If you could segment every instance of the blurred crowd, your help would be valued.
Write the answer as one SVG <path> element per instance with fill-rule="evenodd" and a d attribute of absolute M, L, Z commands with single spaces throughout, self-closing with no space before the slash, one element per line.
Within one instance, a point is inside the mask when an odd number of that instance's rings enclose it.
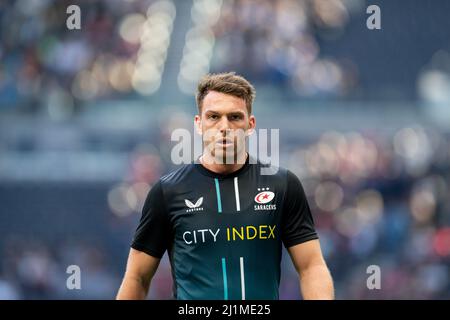
<path fill-rule="evenodd" d="M 448 200 L 450 195 L 450 148 L 449 137 L 431 128 L 416 126 L 399 129 L 393 136 L 370 133 L 349 133 L 325 132 L 318 140 L 307 146 L 291 150 L 289 167 L 301 177 L 316 220 L 326 258 L 330 264 L 336 283 L 338 297 L 356 299 L 378 298 L 387 299 L 448 299 L 450 291 L 450 204 Z M 368 290 L 366 280 L 370 274 L 366 269 L 371 265 L 379 266 L 381 271 L 381 290 Z"/>
<path fill-rule="evenodd" d="M 77 243 L 53 245 L 40 241 L 32 241 L 23 238 L 7 241 L 4 245 L 0 278 L 0 299 L 113 299 L 121 280 L 115 275 L 107 263 L 103 249 L 91 244 L 85 246 L 80 239 Z M 80 268 L 79 279 L 75 281 L 76 273 L 68 267 L 75 265 Z M 73 288 L 79 284 L 79 290 Z"/>
<path fill-rule="evenodd" d="M 325 58 L 320 51 L 321 34 L 337 35 L 341 33 L 350 18 L 350 10 L 358 9 L 357 1 L 352 2 L 357 6 L 349 6 L 350 2 L 317 0 L 307 1 L 286 0 L 272 1 L 233 0 L 223 2 L 222 16 L 214 28 L 217 40 L 216 53 L 213 68 L 224 70 L 234 69 L 243 70 L 250 79 L 258 81 L 264 80 L 274 84 L 281 84 L 286 85 L 302 95 L 307 96 L 342 96 L 355 87 L 357 79 L 356 68 L 349 60 L 337 60 L 331 57 Z"/>
<path fill-rule="evenodd" d="M 81 30 L 69 30 L 65 24 L 69 14 L 65 10 L 73 3 L 68 0 L 47 0 L 42 1 L 8 0 L 0 2 L 0 109 L 17 108 L 21 110 L 48 112 L 53 118 L 68 118 L 86 103 L 99 99 L 134 98 L 138 99 L 158 92 L 166 63 L 173 64 L 186 78 L 195 82 L 198 75 L 195 68 L 208 64 L 212 72 L 236 70 L 253 81 L 283 88 L 285 92 L 301 98 L 374 98 L 397 97 L 416 98 L 420 95 L 426 98 L 433 94 L 436 82 L 449 86 L 448 74 L 443 78 L 432 78 L 422 81 L 421 72 L 431 53 L 450 51 L 445 39 L 445 24 L 433 40 L 418 33 L 423 44 L 418 51 L 412 38 L 400 32 L 399 27 L 409 25 L 409 14 L 395 16 L 400 26 L 391 26 L 391 39 L 388 34 L 367 33 L 365 26 L 365 2 L 361 0 L 263 0 L 217 0 L 213 6 L 206 1 L 191 0 L 203 7 L 206 13 L 216 6 L 219 10 L 217 19 L 210 25 L 199 20 L 195 28 L 197 33 L 208 33 L 211 28 L 212 35 L 194 44 L 182 25 L 172 26 L 174 18 L 185 20 L 196 14 L 187 11 L 175 12 L 181 0 L 80 0 L 75 2 L 81 9 Z M 190 51 L 194 45 L 189 66 L 184 66 L 182 61 L 166 61 L 168 50 L 173 50 L 171 57 L 177 57 L 181 51 Z M 438 7 L 432 8 L 414 0 L 413 6 L 436 16 L 436 24 L 445 23 Z M 403 6 L 391 2 L 386 10 L 387 18 L 395 11 L 401 13 Z M 170 94 L 181 95 L 183 85 L 170 83 Z M 214 45 L 212 53 L 203 53 L 204 41 Z M 382 46 L 394 53 L 383 57 Z M 408 63 L 404 63 L 403 53 L 409 55 Z M 172 28 L 179 34 L 172 38 Z M 448 61 L 438 69 L 448 68 Z M 439 7 L 446 4 L 439 0 Z"/>
<path fill-rule="evenodd" d="M 47 0 L 41 1 L 7 0 L 0 3 L 0 108 L 19 107 L 23 110 L 36 111 L 42 106 L 52 108 L 66 108 L 58 113 L 71 114 L 80 103 L 95 98 L 122 97 L 131 91 L 130 81 L 131 63 L 139 48 L 139 43 L 127 40 L 128 29 L 121 27 L 130 13 L 145 13 L 153 0 L 120 1 L 116 0 L 81 0 L 74 3 L 80 7 L 81 30 L 69 30 L 66 25 L 66 21 L 73 12 L 67 13 L 66 9 L 75 2 L 69 0 Z"/>
<path fill-rule="evenodd" d="M 49 0 L 42 1 L 8 0 L 0 3 L 0 108 L 19 107 L 23 110 L 39 111 L 42 106 L 58 117 L 68 117 L 83 103 L 93 99 L 130 97 L 136 92 L 147 92 L 139 85 L 139 69 L 151 73 L 154 68 L 138 64 L 146 15 L 150 14 L 150 7 L 154 0 L 142 0 L 124 1 L 112 0 L 76 1 L 80 7 L 82 30 L 68 30 L 66 20 L 70 15 L 65 11 L 73 2 L 66 0 L 61 1 Z M 347 61 L 336 61 L 332 58 L 321 58 L 317 34 L 317 28 L 323 31 L 343 29 L 349 17 L 348 9 L 341 0 L 326 2 L 320 0 L 308 1 L 281 0 L 277 1 L 240 1 L 223 1 L 220 18 L 214 28 L 217 43 L 212 68 L 216 70 L 238 70 L 253 80 L 264 79 L 272 84 L 287 84 L 303 95 L 341 95 L 355 85 L 356 77 L 353 66 Z M 155 42 L 159 35 L 151 33 L 150 40 Z"/>

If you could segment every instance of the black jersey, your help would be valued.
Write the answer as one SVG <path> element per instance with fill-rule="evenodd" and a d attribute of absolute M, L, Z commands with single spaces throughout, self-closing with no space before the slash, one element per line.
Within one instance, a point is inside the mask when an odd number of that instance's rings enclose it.
<path fill-rule="evenodd" d="M 142 216 L 131 246 L 152 256 L 159 258 L 168 250 L 174 284 L 174 297 L 178 299 L 279 299 L 280 266 L 283 242 L 285 248 L 318 238 L 309 206 L 301 182 L 291 171 L 281 168 L 273 169 L 274 175 L 261 174 L 261 169 L 268 167 L 258 162 L 252 165 L 247 156 L 247 162 L 238 171 L 225 175 L 215 173 L 196 163 L 185 165 L 160 179 L 151 189 L 143 207 Z"/>

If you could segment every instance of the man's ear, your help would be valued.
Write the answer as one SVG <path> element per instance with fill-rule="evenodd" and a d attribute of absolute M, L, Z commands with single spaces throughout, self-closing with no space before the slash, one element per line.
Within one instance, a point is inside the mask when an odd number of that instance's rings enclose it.
<path fill-rule="evenodd" d="M 201 116 L 199 115 L 195 115 L 194 120 L 195 127 L 196 131 L 199 135 L 202 135 L 201 118 Z"/>
<path fill-rule="evenodd" d="M 254 133 L 256 125 L 256 118 L 252 115 L 250 115 L 249 118 L 249 127 L 247 131 L 247 136 L 249 136 Z"/>

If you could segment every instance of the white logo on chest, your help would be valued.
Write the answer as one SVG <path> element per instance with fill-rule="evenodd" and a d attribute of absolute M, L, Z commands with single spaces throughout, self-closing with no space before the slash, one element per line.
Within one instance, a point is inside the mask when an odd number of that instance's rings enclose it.
<path fill-rule="evenodd" d="M 203 197 L 200 197 L 194 204 L 189 200 L 185 199 L 185 202 L 186 206 L 190 209 L 186 209 L 186 212 L 201 211 L 203 211 L 203 207 L 200 206 L 203 204 Z"/>

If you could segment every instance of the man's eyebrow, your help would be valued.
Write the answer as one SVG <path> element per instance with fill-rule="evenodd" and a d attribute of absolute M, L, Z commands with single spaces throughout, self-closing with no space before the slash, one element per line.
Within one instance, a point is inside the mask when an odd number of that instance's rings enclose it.
<path fill-rule="evenodd" d="M 221 114 L 219 112 L 212 110 L 208 110 L 206 111 L 205 112 L 205 113 L 212 114 Z"/>
<path fill-rule="evenodd" d="M 229 112 L 228 115 L 244 115 L 244 112 L 242 111 L 231 111 L 233 112 Z"/>
<path fill-rule="evenodd" d="M 225 114 L 229 116 L 230 115 L 240 115 L 240 116 L 244 115 L 244 112 L 239 110 L 235 111 L 233 111 L 225 113 Z M 220 115 L 221 113 L 217 111 L 211 110 L 206 110 L 205 113 L 207 114 Z"/>

